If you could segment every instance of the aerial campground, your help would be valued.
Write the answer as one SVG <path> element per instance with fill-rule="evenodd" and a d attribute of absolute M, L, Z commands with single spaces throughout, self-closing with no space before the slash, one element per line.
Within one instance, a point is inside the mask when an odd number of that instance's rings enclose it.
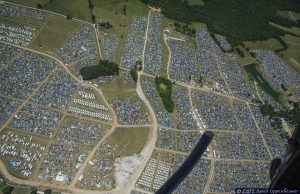
<path fill-rule="evenodd" d="M 193 168 L 181 183 L 177 185 L 172 193 L 181 194 L 222 193 L 234 193 L 237 188 L 268 188 L 270 184 L 270 166 L 273 159 L 283 157 L 293 132 L 300 122 L 300 4 L 298 0 L 64 0 L 0 0 L 0 193 L 7 194 L 144 194 L 156 193 L 187 159 L 204 133 L 210 132 L 214 134 L 213 139 Z"/>

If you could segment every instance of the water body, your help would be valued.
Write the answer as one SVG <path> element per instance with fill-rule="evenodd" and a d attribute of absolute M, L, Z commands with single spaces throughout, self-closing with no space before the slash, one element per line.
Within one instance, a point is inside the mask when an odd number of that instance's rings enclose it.
<path fill-rule="evenodd" d="M 269 83 L 269 82 L 265 80 L 265 79 L 259 71 L 257 70 L 256 65 L 257 64 L 249 64 L 244 66 L 245 69 L 248 74 L 249 75 L 250 75 L 252 79 L 258 83 L 259 87 L 265 91 L 267 93 L 273 97 L 277 102 L 281 103 L 279 97 L 280 97 L 280 93 L 273 89 Z"/>

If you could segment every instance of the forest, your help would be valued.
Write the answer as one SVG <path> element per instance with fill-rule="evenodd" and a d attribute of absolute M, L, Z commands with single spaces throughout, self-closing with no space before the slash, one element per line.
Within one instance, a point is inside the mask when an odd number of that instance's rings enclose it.
<path fill-rule="evenodd" d="M 189 5 L 186 0 L 140 0 L 145 4 L 161 8 L 164 15 L 169 18 L 188 24 L 192 22 L 201 22 L 206 24 L 211 32 L 218 34 L 224 35 L 232 44 L 236 45 L 245 40 L 253 41 L 258 40 L 265 40 L 271 38 L 279 38 L 279 36 L 284 35 L 285 32 L 269 24 L 271 22 L 287 27 L 296 26 L 300 27 L 300 23 L 281 17 L 277 12 L 279 10 L 286 10 L 300 12 L 300 3 L 296 0 L 250 0 L 202 0 L 206 4 L 202 6 L 196 5 Z"/>

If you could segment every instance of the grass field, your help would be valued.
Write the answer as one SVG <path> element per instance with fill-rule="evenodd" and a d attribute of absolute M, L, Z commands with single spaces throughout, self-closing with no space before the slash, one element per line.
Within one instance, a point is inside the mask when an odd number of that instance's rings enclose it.
<path fill-rule="evenodd" d="M 140 127 L 132 128 L 122 127 L 118 127 L 114 131 L 109 138 L 109 143 L 114 144 L 125 146 L 125 150 L 119 155 L 122 156 L 129 156 L 140 152 L 146 144 L 150 128 L 146 127 Z"/>
<path fill-rule="evenodd" d="M 299 52 L 300 50 L 300 38 L 298 37 L 292 36 L 287 34 L 283 37 L 282 37 L 284 41 L 288 44 L 288 49 L 280 53 L 281 54 L 283 54 L 283 56 L 281 56 L 285 61 L 297 71 L 300 73 L 300 56 Z"/>
<path fill-rule="evenodd" d="M 112 83 L 102 86 L 101 85 L 101 90 L 102 90 L 104 95 L 107 100 L 109 100 L 113 98 L 125 98 L 130 95 L 135 94 L 135 86 L 133 85 L 126 84 L 121 80 L 123 79 L 117 78 L 116 80 L 112 81 Z"/>
<path fill-rule="evenodd" d="M 282 46 L 280 42 L 276 39 L 270 38 L 272 39 L 270 39 L 263 41 L 256 41 L 254 42 L 250 41 L 246 41 L 244 42 L 246 46 L 247 47 L 251 49 L 249 50 L 263 49 L 267 50 L 271 50 L 275 51 L 274 50 L 282 48 Z"/>
<path fill-rule="evenodd" d="M 274 23 L 270 22 L 271 25 L 285 31 L 290 32 L 292 33 L 300 36 L 300 28 L 296 27 L 294 27 L 288 28 Z"/>
<path fill-rule="evenodd" d="M 67 41 L 69 37 L 73 35 L 79 27 L 81 23 L 72 20 L 68 20 L 59 16 L 53 15 L 51 15 L 47 23 L 46 24 L 37 35 L 33 40 L 29 46 L 29 48 L 31 48 L 35 50 L 44 52 L 49 51 L 53 51 L 57 48 L 59 48 Z"/>
<path fill-rule="evenodd" d="M 42 6 L 43 5 L 49 1 L 50 0 L 8 0 L 6 1 L 10 2 L 23 5 L 33 7 L 37 8 L 36 7 L 36 6 L 39 2 Z"/>
<path fill-rule="evenodd" d="M 46 6 L 45 5 L 44 9 L 62 14 L 64 15 L 68 15 L 68 14 L 75 18 L 90 22 L 91 22 L 91 14 L 88 5 L 88 1 L 86 0 L 71 0 L 73 1 L 65 0 L 54 0 Z"/>

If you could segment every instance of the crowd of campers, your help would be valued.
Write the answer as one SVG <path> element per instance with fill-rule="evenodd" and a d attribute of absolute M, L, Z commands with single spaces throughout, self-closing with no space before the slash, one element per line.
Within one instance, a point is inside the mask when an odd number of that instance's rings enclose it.
<path fill-rule="evenodd" d="M 245 140 L 247 141 L 248 145 L 248 149 L 251 157 L 255 160 L 270 160 L 271 158 L 266 146 L 263 141 L 262 136 L 258 133 L 244 133 Z"/>
<path fill-rule="evenodd" d="M 172 97 L 175 103 L 176 107 L 176 112 L 175 116 L 176 120 L 176 128 L 181 130 L 185 130 L 190 129 L 194 130 L 198 129 L 197 123 L 193 116 L 192 109 L 189 99 L 189 94 L 187 89 L 183 87 L 175 85 L 173 85 L 172 93 Z"/>
<path fill-rule="evenodd" d="M 213 179 L 210 185 L 209 191 L 214 192 L 234 192 L 235 188 L 251 187 L 252 188 L 264 188 L 268 187 L 269 183 L 269 172 L 270 164 L 261 162 L 251 162 L 229 161 L 217 161 L 215 165 L 215 174 Z"/>
<path fill-rule="evenodd" d="M 231 45 L 230 44 L 226 39 L 224 36 L 220 35 L 215 34 L 217 35 L 215 35 L 217 42 L 218 40 L 218 42 L 220 46 L 224 51 L 228 51 L 232 49 Z"/>
<path fill-rule="evenodd" d="M 20 111 L 13 119 L 9 125 L 13 127 L 31 132 L 43 135 L 48 137 L 52 137 L 59 124 L 59 123 L 62 118 L 63 114 L 59 112 L 42 108 L 32 105 L 28 105 L 24 106 Z"/>
<path fill-rule="evenodd" d="M 127 125 L 134 124 L 147 124 L 150 122 L 149 115 L 147 111 L 145 106 L 138 98 L 133 96 L 129 96 L 129 97 L 122 99 L 113 99 L 109 100 L 109 104 L 111 105 L 115 112 L 117 116 L 118 122 L 121 124 Z"/>
<path fill-rule="evenodd" d="M 235 96 L 241 99 L 250 101 L 256 97 L 254 95 L 256 91 L 254 83 L 245 79 L 245 73 L 241 71 L 243 70 L 237 64 L 230 61 L 224 61 L 220 60 L 220 68 L 225 78 L 227 84 Z"/>
<path fill-rule="evenodd" d="M 214 132 L 215 136 L 214 137 L 214 142 L 215 154 L 217 158 L 221 158 L 240 159 L 250 159 L 250 156 L 248 152 L 246 140 L 245 141 L 244 137 L 242 133 L 221 132 Z"/>
<path fill-rule="evenodd" d="M 233 102 L 233 106 L 235 113 L 235 114 L 238 120 L 242 131 L 252 133 L 258 133 L 258 130 L 255 122 L 253 118 L 249 108 L 246 103 L 237 101 L 235 101 Z"/>
<path fill-rule="evenodd" d="M 161 21 L 161 15 L 158 13 L 151 13 L 149 19 L 148 29 L 147 40 L 145 49 L 144 64 L 144 71 L 150 74 L 157 76 L 159 76 L 161 72 L 162 56 L 163 50 L 161 32 L 160 34 L 161 29 L 160 27 Z"/>
<path fill-rule="evenodd" d="M 3 110 L 0 113 L 0 124 L 4 124 L 7 120 L 16 110 L 21 104 L 21 103 L 15 100 L 10 99 L 8 98 L 0 97 L 0 110 Z"/>
<path fill-rule="evenodd" d="M 97 100 L 96 102 L 96 97 L 94 93 L 90 92 L 86 92 L 85 90 L 79 90 L 78 93 L 77 97 L 74 98 L 73 101 L 72 105 L 68 108 L 70 113 L 86 117 L 94 118 L 99 119 L 103 121 L 110 122 L 112 121 L 112 118 L 108 113 L 109 108 L 102 104 L 100 104 Z"/>
<path fill-rule="evenodd" d="M 156 115 L 157 121 L 160 126 L 168 127 L 173 128 L 175 127 L 175 123 L 172 113 L 167 112 L 164 108 L 159 96 L 158 95 L 154 81 L 154 80 L 148 77 L 143 77 L 142 82 L 143 86 L 143 90 L 152 107 L 153 108 Z"/>
<path fill-rule="evenodd" d="M 111 116 L 103 113 L 101 112 L 96 112 L 83 109 L 76 107 L 70 106 L 68 110 L 70 113 L 74 114 L 88 117 L 92 117 L 102 120 L 111 122 L 112 120 Z"/>
<path fill-rule="evenodd" d="M 18 132 L 15 132 L 9 129 L 5 129 L 0 136 L 0 155 L 2 159 L 6 158 L 7 159 L 6 163 L 8 164 L 8 168 L 14 172 L 21 175 L 25 177 L 29 177 L 32 173 L 35 167 L 36 162 L 40 159 L 45 149 L 45 145 L 36 142 L 37 137 L 36 139 L 31 136 L 27 135 L 23 135 Z"/>
<path fill-rule="evenodd" d="M 120 63 L 120 66 L 126 68 L 131 68 L 135 67 L 137 61 L 141 60 L 142 58 L 144 46 L 144 39 L 147 26 L 147 18 L 143 16 L 133 16 L 130 26 L 128 30 L 128 34 L 125 43 Z"/>
<path fill-rule="evenodd" d="M 281 157 L 284 153 L 286 148 L 287 142 L 287 140 L 281 138 L 278 134 L 272 127 L 268 118 L 268 116 L 263 116 L 261 112 L 260 111 L 259 107 L 253 106 L 251 106 L 251 109 L 254 117 L 262 133 L 264 139 L 271 153 L 272 157 Z"/>
<path fill-rule="evenodd" d="M 60 68 L 55 71 L 51 76 L 36 93 L 32 99 L 31 100 L 32 102 L 59 109 L 63 110 L 67 109 L 68 105 L 68 104 L 76 91 L 78 90 L 79 86 L 76 81 L 71 78 L 62 68 Z"/>
<path fill-rule="evenodd" d="M 170 175 L 171 167 L 172 166 L 168 163 L 163 162 L 159 162 L 155 159 L 154 158 L 150 158 L 144 171 L 137 183 L 139 186 L 149 188 L 154 188 L 152 189 L 158 190 L 167 180 Z"/>
<path fill-rule="evenodd" d="M 97 51 L 96 40 L 94 29 L 90 26 L 86 25 L 81 25 L 80 29 L 73 35 L 71 37 L 64 45 L 62 48 L 56 50 L 56 57 L 62 61 L 67 64 L 95 55 Z"/>
<path fill-rule="evenodd" d="M 275 89 L 279 91 L 283 91 L 287 89 L 291 86 L 298 86 L 300 82 L 300 75 L 294 70 L 290 67 L 279 57 L 274 53 L 271 51 L 260 50 L 256 50 L 254 51 L 250 51 L 254 53 L 256 58 L 259 62 L 263 63 L 262 68 L 260 69 L 263 75 L 268 81 L 272 86 Z"/>
<path fill-rule="evenodd" d="M 201 63 L 200 69 L 200 73 L 204 76 L 209 78 L 215 80 L 218 84 L 217 88 L 212 88 L 221 91 L 227 92 L 231 90 L 233 94 L 240 98 L 244 100 L 248 100 L 253 99 L 252 93 L 253 95 L 255 92 L 255 86 L 252 82 L 245 79 L 245 74 L 239 66 L 228 57 L 224 53 L 218 46 L 214 41 L 212 37 L 210 36 L 208 31 L 204 29 L 198 29 L 196 35 L 196 41 L 197 49 L 200 65 Z M 227 83 L 227 87 L 225 86 Z"/>
<path fill-rule="evenodd" d="M 219 96 L 209 92 L 208 93 L 204 92 L 192 91 L 191 95 L 194 107 L 198 109 L 206 126 L 210 129 L 233 130 L 239 130 L 238 124 L 235 118 L 234 113 L 235 115 L 233 108 L 226 98 L 224 97 Z"/>
<path fill-rule="evenodd" d="M 94 100 L 96 98 L 95 94 L 83 91 L 79 91 L 78 93 L 80 96 L 82 98 Z"/>
<path fill-rule="evenodd" d="M 188 193 L 203 193 L 208 180 L 210 169 L 210 160 L 200 160 L 193 169 L 190 173 L 176 189 L 174 192 L 175 194 Z M 183 159 L 182 160 L 183 157 L 182 156 L 179 160 L 179 162 L 176 162 L 177 168 L 179 168 Z"/>
<path fill-rule="evenodd" d="M 1 3 L 0 1 L 0 16 L 5 17 L 27 17 L 45 22 L 47 18 L 47 15 L 43 12 L 39 10 L 25 7 L 14 5 L 7 3 Z"/>
<path fill-rule="evenodd" d="M 158 131 L 156 146 L 161 148 L 173 150 L 177 151 L 186 152 L 188 153 L 192 151 L 195 145 L 196 145 L 200 138 L 201 134 L 199 131 L 182 131 L 170 129 L 163 128 L 159 128 Z M 205 155 L 207 154 L 209 153 L 205 153 Z"/>
<path fill-rule="evenodd" d="M 85 160 L 88 154 L 94 147 L 97 143 L 103 137 L 104 133 L 108 130 L 109 126 L 104 125 L 100 124 L 95 124 L 80 120 L 81 121 L 68 119 L 63 125 L 61 130 L 55 139 L 51 144 L 42 163 L 39 176 L 40 180 L 44 180 L 60 182 L 64 184 L 69 184 L 73 179 L 76 173 L 82 164 Z"/>
<path fill-rule="evenodd" d="M 126 84 L 135 84 L 134 79 L 133 81 L 131 74 L 130 76 L 130 72 L 126 70 L 120 69 L 120 73 L 119 75 L 121 79 L 122 77 L 122 81 Z"/>
<path fill-rule="evenodd" d="M 36 35 L 36 29 L 28 26 L 18 27 L 10 25 L 6 25 L 3 23 L 1 24 L 0 25 L 0 41 L 4 41 L 10 43 L 26 47 Z"/>
<path fill-rule="evenodd" d="M 86 106 L 97 109 L 108 111 L 108 108 L 105 106 L 104 105 L 92 102 L 79 99 L 74 99 L 74 101 L 73 99 L 74 103 L 81 105 Z"/>
<path fill-rule="evenodd" d="M 119 39 L 117 35 L 113 34 L 101 34 L 100 33 L 99 38 L 101 49 L 103 59 L 107 60 L 112 61 L 115 53 L 116 49 L 117 48 Z"/>
<path fill-rule="evenodd" d="M 167 42 L 169 46 L 170 50 L 170 53 L 171 57 L 168 65 L 168 73 L 170 78 L 174 81 L 176 81 L 185 83 L 189 83 L 193 80 L 191 79 L 197 78 L 198 74 L 198 67 L 196 63 L 196 58 L 195 53 L 193 49 L 185 45 L 181 42 L 174 40 L 169 39 Z"/>
<path fill-rule="evenodd" d="M 55 63 L 53 60 L 46 59 L 30 53 L 30 52 L 25 51 L 11 62 L 9 66 L 2 68 L 0 74 L 0 93 L 3 95 L 9 96 L 22 99 L 28 97 L 38 86 L 41 83 L 54 67 Z"/>
<path fill-rule="evenodd" d="M 223 90 L 227 91 L 228 90 L 225 85 L 225 83 L 223 79 L 220 75 L 218 63 L 218 57 L 221 55 L 217 55 L 222 51 L 217 46 L 207 30 L 199 28 L 196 32 L 196 36 L 195 38 L 196 44 L 196 48 L 197 56 L 200 64 L 200 75 L 207 78 L 214 80 L 217 84 L 216 85 L 213 89 L 219 90 Z"/>
<path fill-rule="evenodd" d="M 8 64 L 17 54 L 21 52 L 21 49 L 4 43 L 0 43 L 0 68 L 2 68 L 7 65 L 8 65 Z"/>
<path fill-rule="evenodd" d="M 82 174 L 79 178 L 79 183 L 82 187 L 92 189 L 110 190 L 114 188 L 115 188 L 115 165 L 114 167 L 115 161 L 114 157 L 118 157 L 119 153 L 121 153 L 124 147 L 119 145 L 113 144 L 111 144 L 106 141 L 104 141 L 100 146 L 96 153 L 94 154 L 93 159 L 89 161 L 87 166 L 84 170 Z"/>
<path fill-rule="evenodd" d="M 179 168 L 186 158 L 186 156 L 177 154 L 173 154 L 168 152 L 162 152 L 154 151 L 143 172 L 136 184 L 137 187 L 144 189 L 148 191 L 153 192 L 157 191 L 168 179 L 175 171 Z M 186 193 L 187 190 L 190 193 L 202 193 L 204 189 L 209 175 L 210 167 L 210 160 L 200 160 L 193 169 L 183 182 L 175 189 L 174 193 Z"/>

